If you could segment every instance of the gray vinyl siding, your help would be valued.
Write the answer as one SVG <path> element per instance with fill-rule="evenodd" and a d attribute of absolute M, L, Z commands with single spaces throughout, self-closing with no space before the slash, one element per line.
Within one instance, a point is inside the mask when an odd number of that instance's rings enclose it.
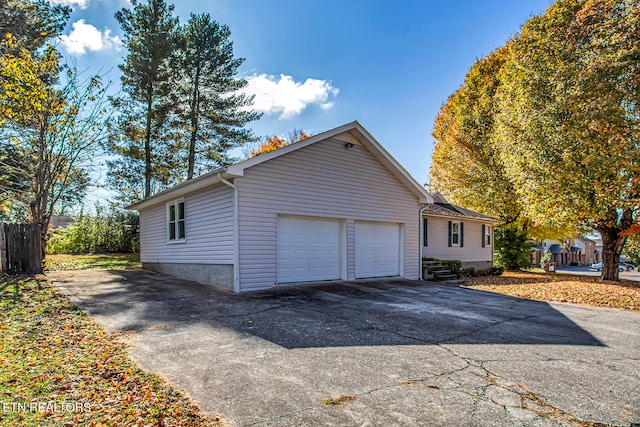
<path fill-rule="evenodd" d="M 419 203 L 417 198 L 362 146 L 358 145 L 346 150 L 344 141 L 328 139 L 246 169 L 244 175 L 233 180 L 239 191 L 240 291 L 263 289 L 276 285 L 277 276 L 276 239 L 277 215 L 281 214 L 333 218 L 338 218 L 346 221 L 347 250 L 347 280 L 354 279 L 354 220 L 365 220 L 404 224 L 404 267 L 400 273 L 406 278 L 417 279 L 419 272 Z"/>
<path fill-rule="evenodd" d="M 186 195 L 184 199 L 185 205 L 185 216 L 186 238 L 185 242 L 167 243 L 167 234 L 166 204 L 162 203 L 140 211 L 140 236 L 141 262 L 146 263 L 179 263 L 202 264 L 234 264 L 234 229 L 233 190 L 229 187 L 222 184 L 206 190 Z"/>
<path fill-rule="evenodd" d="M 427 216 L 428 220 L 428 246 L 423 248 L 423 256 L 441 259 L 455 259 L 465 262 L 492 261 L 493 257 L 493 237 L 490 245 L 482 248 L 482 222 L 473 220 L 452 218 L 451 219 Z M 464 247 L 454 246 L 448 247 L 448 221 L 464 222 Z M 484 223 L 490 228 L 491 224 Z"/>

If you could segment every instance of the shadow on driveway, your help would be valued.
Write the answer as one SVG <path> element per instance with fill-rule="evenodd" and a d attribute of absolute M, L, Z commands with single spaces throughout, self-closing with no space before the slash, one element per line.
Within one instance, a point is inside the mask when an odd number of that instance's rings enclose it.
<path fill-rule="evenodd" d="M 547 303 L 517 298 L 488 292 L 421 282 L 394 279 L 332 283 L 322 283 L 277 287 L 272 290 L 248 294 L 233 294 L 210 287 L 143 270 L 52 272 L 48 275 L 68 294 L 75 303 L 113 331 L 139 331 L 157 328 L 175 328 L 194 323 L 202 323 L 256 336 L 288 349 L 322 347 L 454 344 L 521 344 L 603 346 L 601 342 Z"/>

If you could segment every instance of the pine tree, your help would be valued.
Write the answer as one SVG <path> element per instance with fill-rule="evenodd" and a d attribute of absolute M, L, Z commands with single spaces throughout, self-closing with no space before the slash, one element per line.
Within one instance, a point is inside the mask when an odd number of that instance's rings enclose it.
<path fill-rule="evenodd" d="M 68 6 L 53 5 L 47 0 L 0 0 L 0 38 L 4 40 L 0 44 L 0 54 L 9 52 L 18 56 L 22 48 L 32 53 L 44 46 L 47 40 L 60 34 L 68 20 L 71 10 Z M 6 41 L 6 34 L 11 34 L 14 41 L 12 47 Z"/>
<path fill-rule="evenodd" d="M 142 197 L 149 197 L 152 193 L 152 189 L 158 189 L 171 183 L 175 177 L 173 164 L 176 158 L 173 151 L 175 143 L 168 127 L 168 117 L 172 109 L 168 101 L 172 85 L 175 81 L 171 66 L 171 62 L 176 55 L 176 31 L 178 27 L 178 18 L 173 16 L 174 5 L 166 5 L 165 0 L 149 0 L 144 5 L 132 0 L 132 9 L 125 8 L 114 14 L 124 32 L 124 41 L 129 52 L 123 64 L 119 66 L 123 74 L 121 80 L 124 96 L 114 100 L 114 106 L 121 110 L 121 115 L 113 127 L 110 142 L 110 149 L 119 156 L 118 160 L 109 162 L 110 170 L 110 182 L 114 183 L 123 193 L 135 187 L 141 182 L 145 182 Z"/>
<path fill-rule="evenodd" d="M 179 106 L 177 120 L 184 130 L 184 149 L 187 161 L 187 179 L 191 179 L 197 171 L 198 167 L 216 167 L 232 162 L 227 153 L 231 149 L 256 140 L 252 132 L 244 128 L 245 124 L 261 117 L 258 113 L 246 109 L 252 105 L 253 98 L 236 92 L 247 85 L 247 81 L 236 77 L 240 66 L 245 60 L 234 56 L 229 27 L 212 20 L 209 14 L 191 15 L 189 21 L 181 30 L 180 35 L 182 48 L 177 63 L 180 84 L 176 86 L 175 98 Z"/>

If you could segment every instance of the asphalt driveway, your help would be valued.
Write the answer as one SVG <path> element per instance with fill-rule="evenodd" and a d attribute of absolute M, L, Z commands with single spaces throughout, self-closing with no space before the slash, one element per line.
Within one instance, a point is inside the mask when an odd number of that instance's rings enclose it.
<path fill-rule="evenodd" d="M 162 375 L 194 397 L 203 411 L 221 415 L 233 425 L 285 426 L 494 425 L 531 426 L 580 425 L 589 422 L 626 426 L 640 425 L 640 313 L 565 304 L 549 304 L 456 287 L 397 280 L 320 284 L 276 288 L 268 292 L 238 295 L 144 270 L 52 272 L 48 276 L 78 305 L 111 331 L 123 331 L 133 345 L 132 357 L 144 368 Z M 323 405 L 322 400 L 352 395 L 355 399 L 340 405 Z"/>

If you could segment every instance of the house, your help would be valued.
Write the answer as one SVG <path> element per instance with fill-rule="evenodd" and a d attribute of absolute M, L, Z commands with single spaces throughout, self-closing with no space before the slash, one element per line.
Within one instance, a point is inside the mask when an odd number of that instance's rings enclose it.
<path fill-rule="evenodd" d="M 601 260 L 601 251 L 597 247 L 597 242 L 584 236 L 577 236 L 573 238 L 565 240 L 560 239 L 556 240 L 551 240 L 537 241 L 532 249 L 531 259 L 532 265 L 540 266 L 542 257 L 547 250 L 551 253 L 553 262 L 558 266 L 568 266 L 572 265 L 581 266 L 588 265 Z"/>
<path fill-rule="evenodd" d="M 420 279 L 422 257 L 425 253 L 438 258 L 459 258 L 460 253 L 470 262 L 483 260 L 488 266 L 493 244 L 491 218 L 474 216 L 468 211 L 455 207 L 453 212 L 441 203 L 443 211 L 430 211 L 429 207 L 439 203 L 356 121 L 296 143 L 211 172 L 183 183 L 129 206 L 140 212 L 140 242 L 142 267 L 202 283 L 216 285 L 238 292 L 262 290 L 284 283 L 400 276 L 409 279 Z M 477 249 L 481 255 L 470 254 Z"/>
<path fill-rule="evenodd" d="M 66 215 L 52 215 L 49 222 L 49 227 L 54 229 L 67 227 L 73 223 L 74 221 L 73 217 Z"/>
<path fill-rule="evenodd" d="M 456 259 L 462 261 L 462 268 L 474 268 L 478 270 L 484 270 L 493 267 L 493 252 L 494 246 L 493 229 L 499 222 L 494 218 L 451 204 L 438 192 L 432 195 L 434 202 L 422 204 L 423 235 L 422 233 L 423 257 L 443 259 Z"/>
<path fill-rule="evenodd" d="M 591 240 L 593 241 L 595 249 L 595 252 L 593 262 L 598 262 L 603 260 L 603 244 L 602 239 L 601 237 L 593 236 Z"/>

